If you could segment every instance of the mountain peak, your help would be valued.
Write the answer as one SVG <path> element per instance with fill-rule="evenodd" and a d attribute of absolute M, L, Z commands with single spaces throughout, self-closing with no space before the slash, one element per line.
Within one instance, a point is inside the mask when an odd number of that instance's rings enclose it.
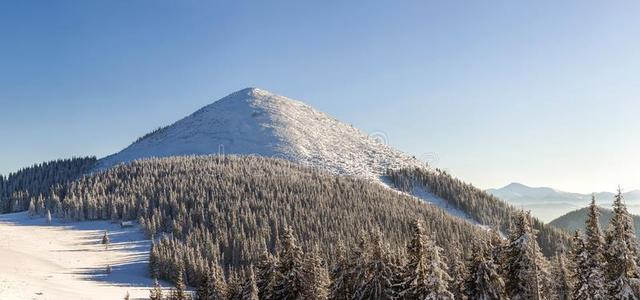
<path fill-rule="evenodd" d="M 350 125 L 341 122 L 299 101 L 275 94 L 262 89 L 252 87 L 237 91 L 221 99 L 170 125 L 145 136 L 118 153 L 101 159 L 97 165 L 100 169 L 142 158 L 193 155 L 224 154 L 257 155 L 282 158 L 309 166 L 321 168 L 337 174 L 358 176 L 368 178 L 378 178 L 389 167 L 421 165 L 419 161 L 374 139 Z"/>
<path fill-rule="evenodd" d="M 528 188 L 532 188 L 530 187 L 525 185 L 517 182 L 512 182 L 500 189 L 513 189 Z"/>
<path fill-rule="evenodd" d="M 271 92 L 267 90 L 254 87 L 249 87 L 232 93 L 206 106 L 194 113 L 194 115 L 213 110 L 215 114 L 219 114 L 222 107 L 236 111 L 246 109 L 260 111 L 253 114 L 286 114 L 286 110 L 296 107 L 303 107 L 309 111 L 314 109 L 300 101 L 288 98 Z"/>
<path fill-rule="evenodd" d="M 225 98 L 229 97 L 230 96 L 239 96 L 244 95 L 252 97 L 264 96 L 271 95 L 276 95 L 266 90 L 255 87 L 248 87 L 243 89 L 242 89 L 232 93 L 226 97 Z"/>

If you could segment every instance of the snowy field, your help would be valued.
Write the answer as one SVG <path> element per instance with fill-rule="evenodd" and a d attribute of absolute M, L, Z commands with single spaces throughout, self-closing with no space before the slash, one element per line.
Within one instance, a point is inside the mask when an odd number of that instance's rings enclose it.
<path fill-rule="evenodd" d="M 65 223 L 57 221 L 48 226 L 44 218 L 29 218 L 26 213 L 0 215 L 0 300 L 21 299 L 122 299 L 128 291 L 133 299 L 147 299 L 152 282 L 148 275 L 148 252 L 151 244 L 139 231 L 137 227 L 127 228 L 120 228 L 119 224 L 112 224 L 107 221 L 96 221 Z M 100 243 L 105 230 L 108 230 L 111 243 L 107 249 Z M 106 272 L 107 265 L 111 265 L 112 271 L 110 275 Z"/>

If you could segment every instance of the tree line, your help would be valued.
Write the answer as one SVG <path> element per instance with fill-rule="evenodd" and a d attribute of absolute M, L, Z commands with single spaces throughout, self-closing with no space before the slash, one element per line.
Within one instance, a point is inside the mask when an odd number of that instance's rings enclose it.
<path fill-rule="evenodd" d="M 78 178 L 92 169 L 96 162 L 96 157 L 82 157 L 80 158 L 61 159 L 34 165 L 9 174 L 7 177 L 0 175 L 0 213 L 6 213 L 23 211 L 27 210 L 32 198 L 41 195 L 44 197 L 49 197 L 53 186 L 61 185 Z"/>

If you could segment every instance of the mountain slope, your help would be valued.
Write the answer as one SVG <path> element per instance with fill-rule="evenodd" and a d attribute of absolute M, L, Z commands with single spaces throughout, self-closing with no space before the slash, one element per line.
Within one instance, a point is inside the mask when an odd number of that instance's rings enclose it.
<path fill-rule="evenodd" d="M 434 190 L 442 190 L 442 186 L 422 186 L 412 190 L 400 189 L 386 178 L 388 169 L 399 170 L 404 169 L 430 171 L 418 160 L 382 143 L 353 127 L 316 110 L 301 102 L 254 88 L 249 88 L 231 94 L 201 109 L 189 116 L 171 125 L 148 134 L 120 152 L 100 160 L 98 166 L 102 169 L 141 158 L 225 153 L 246 155 L 253 154 L 260 156 L 282 158 L 306 166 L 341 175 L 347 175 L 374 180 L 388 187 L 405 192 L 416 198 L 442 208 L 449 214 L 465 219 L 473 224 L 489 226 L 505 222 L 514 211 L 496 198 L 480 205 L 471 202 L 476 200 L 449 193 L 444 197 L 428 193 Z M 564 237 L 550 229 L 542 234 L 541 239 L 547 241 L 554 239 L 553 244 Z M 445 180 L 433 184 L 449 183 L 453 180 Z M 546 249 L 554 249 L 550 244 Z"/>
<path fill-rule="evenodd" d="M 517 183 L 512 183 L 504 187 L 497 189 L 488 189 L 487 192 L 519 208 L 531 210 L 533 215 L 544 221 L 548 222 L 559 217 L 568 212 L 579 209 L 588 205 L 591 200 L 591 194 L 585 194 L 566 192 L 547 187 L 532 187 Z M 627 203 L 630 212 L 637 214 L 640 213 L 640 190 L 635 190 L 623 194 Z M 604 207 L 610 207 L 614 197 L 614 193 L 608 192 L 595 193 L 596 200 Z"/>
<path fill-rule="evenodd" d="M 588 207 L 585 207 L 568 213 L 550 222 L 549 224 L 558 228 L 562 228 L 571 231 L 575 231 L 577 228 L 584 232 L 585 225 L 585 221 L 587 217 Z M 604 231 L 608 226 L 609 222 L 612 216 L 612 210 L 610 209 L 599 207 L 600 215 L 600 226 Z M 632 215 L 636 232 L 636 236 L 640 236 L 640 216 Z"/>
<path fill-rule="evenodd" d="M 486 230 L 450 215 L 438 208 L 378 184 L 354 177 L 338 176 L 322 170 L 307 168 L 285 160 L 251 156 L 229 156 L 179 157 L 142 160 L 84 177 L 63 187 L 57 194 L 62 204 L 50 209 L 70 220 L 137 219 L 149 235 L 170 237 L 171 241 L 156 250 L 182 254 L 165 256 L 159 269 L 162 277 L 170 278 L 171 274 L 163 273 L 174 269 L 174 258 L 190 258 L 184 263 L 188 274 L 203 273 L 194 266 L 199 260 L 214 261 L 220 258 L 225 267 L 243 267 L 255 262 L 266 246 L 271 250 L 278 248 L 281 229 L 287 224 L 295 229 L 304 248 L 318 246 L 330 263 L 334 260 L 335 246 L 341 241 L 353 246 L 366 234 L 380 230 L 393 248 L 403 248 L 410 233 L 410 223 L 417 219 L 423 220 L 426 231 L 443 247 L 448 249 L 456 245 L 468 245 L 488 236 Z M 188 276 L 189 283 L 198 284 L 197 276 Z M 470 254 L 471 247 L 462 249 Z"/>
<path fill-rule="evenodd" d="M 424 168 L 402 168 L 388 171 L 388 180 L 392 186 L 401 191 L 409 192 L 417 190 L 426 192 L 440 199 L 445 199 L 447 206 L 463 212 L 477 222 L 485 227 L 498 227 L 503 233 L 507 233 L 513 220 L 517 217 L 518 209 L 476 187 L 471 184 L 462 181 L 441 170 L 432 170 Z M 546 225 L 536 218 L 532 218 L 532 226 L 538 231 L 537 240 L 544 253 L 549 256 L 553 255 L 560 246 L 568 240 L 567 233 L 552 226 Z"/>
<path fill-rule="evenodd" d="M 337 174 L 357 176 L 367 178 L 377 178 L 388 167 L 411 165 L 418 165 L 419 161 L 378 141 L 348 124 L 343 123 L 299 101 L 276 95 L 258 88 L 247 88 L 231 94 L 197 111 L 191 115 L 173 124 L 145 136 L 120 152 L 102 159 L 97 163 L 98 169 L 105 169 L 120 163 L 124 163 L 142 158 L 226 153 L 227 154 L 253 154 L 263 156 L 284 158 L 308 166 L 321 168 Z"/>

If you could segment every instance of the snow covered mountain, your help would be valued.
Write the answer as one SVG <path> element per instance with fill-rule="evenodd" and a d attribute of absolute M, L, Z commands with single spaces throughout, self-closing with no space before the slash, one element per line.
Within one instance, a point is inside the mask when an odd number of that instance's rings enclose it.
<path fill-rule="evenodd" d="M 531 210 L 533 215 L 546 222 L 553 220 L 568 212 L 582 208 L 588 205 L 591 199 L 591 194 L 585 194 L 566 192 L 547 187 L 532 187 L 519 183 L 512 183 L 504 187 L 497 189 L 489 189 L 487 192 L 519 208 Z M 634 190 L 623 194 L 630 211 L 636 214 L 640 213 L 640 190 Z M 606 208 L 610 207 L 615 193 L 609 192 L 594 193 L 598 204 Z"/>
<path fill-rule="evenodd" d="M 267 91 L 255 88 L 247 88 L 231 94 L 197 111 L 191 115 L 171 125 L 148 134 L 120 152 L 104 158 L 98 161 L 97 168 L 102 169 L 141 158 L 212 154 L 251 154 L 288 159 L 306 165 L 325 169 L 337 174 L 358 176 L 372 179 L 376 179 L 389 167 L 412 166 L 421 164 L 418 160 L 386 145 L 377 138 L 339 121 L 299 101 L 273 94 Z"/>

